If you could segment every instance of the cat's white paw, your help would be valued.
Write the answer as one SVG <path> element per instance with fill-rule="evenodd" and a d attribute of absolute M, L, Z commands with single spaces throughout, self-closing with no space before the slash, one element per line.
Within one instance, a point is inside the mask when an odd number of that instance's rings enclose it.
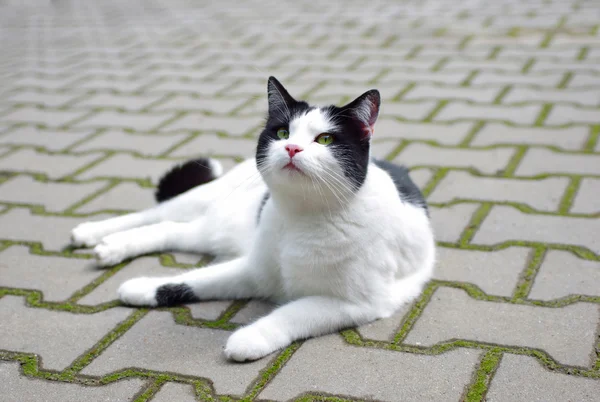
<path fill-rule="evenodd" d="M 156 293 L 158 288 L 166 283 L 163 278 L 155 278 L 141 277 L 129 280 L 123 283 L 118 290 L 118 297 L 124 304 L 136 306 L 157 306 Z"/>
<path fill-rule="evenodd" d="M 103 241 L 94 248 L 94 254 L 97 261 L 99 265 L 104 266 L 112 266 L 117 264 L 121 262 L 127 258 L 127 252 L 126 248 L 122 245 L 115 242 L 109 242 Z"/>
<path fill-rule="evenodd" d="M 75 227 L 71 232 L 71 245 L 79 247 L 81 246 L 90 247 L 97 245 L 101 240 L 104 234 L 99 228 L 97 222 L 85 222 Z"/>
<path fill-rule="evenodd" d="M 279 345 L 274 345 L 272 340 L 267 339 L 261 332 L 252 325 L 244 327 L 234 332 L 229 338 L 224 351 L 225 355 L 228 359 L 240 362 L 257 360 L 273 352 L 279 348 Z"/>

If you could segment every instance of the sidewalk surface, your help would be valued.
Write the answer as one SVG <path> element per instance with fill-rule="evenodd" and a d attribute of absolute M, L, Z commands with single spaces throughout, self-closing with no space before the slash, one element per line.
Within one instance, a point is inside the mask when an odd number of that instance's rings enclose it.
<path fill-rule="evenodd" d="M 407 401 L 598 401 L 600 383 L 600 2 L 593 0 L 319 1 L 183 1 L 91 1 L 0 0 L 0 401 L 155 401 L 231 400 L 322 401 L 363 400 Z M 69 231 L 77 224 L 151 206 L 157 177 L 177 162 L 208 153 L 220 158 L 228 168 L 253 153 L 266 108 L 266 78 L 275 75 L 296 96 L 319 104 L 347 102 L 372 87 L 382 91 L 383 104 L 372 147 L 373 155 L 410 166 L 413 178 L 428 197 L 440 250 L 436 275 L 421 297 L 389 319 L 299 344 L 254 363 L 235 364 L 225 361 L 221 351 L 231 330 L 268 312 L 269 306 L 256 302 L 208 302 L 157 311 L 122 307 L 115 299 L 118 284 L 139 275 L 168 275 L 206 263 L 206 257 L 180 254 L 149 255 L 106 269 L 96 268 L 90 250 L 68 250 Z"/>

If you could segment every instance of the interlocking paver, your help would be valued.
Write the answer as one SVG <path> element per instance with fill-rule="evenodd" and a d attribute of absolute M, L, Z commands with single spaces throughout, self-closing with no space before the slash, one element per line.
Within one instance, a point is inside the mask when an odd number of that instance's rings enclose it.
<path fill-rule="evenodd" d="M 585 144 L 589 134 L 589 128 L 582 126 L 563 128 L 520 127 L 514 127 L 499 123 L 487 123 L 477 134 L 471 143 L 474 146 L 484 146 L 502 144 L 552 145 L 567 150 L 580 150 Z"/>
<path fill-rule="evenodd" d="M 576 213 L 596 213 L 600 212 L 600 179 L 592 179 L 584 178 L 581 182 L 580 187 L 574 200 L 570 211 Z"/>
<path fill-rule="evenodd" d="M 492 343 L 499 343 L 515 346 L 523 346 L 542 349 L 559 362 L 570 365 L 589 366 L 596 336 L 595 332 L 599 321 L 598 306 L 588 303 L 579 303 L 559 308 L 548 307 L 544 308 L 520 305 L 502 304 L 472 299 L 464 290 L 449 288 L 440 288 L 435 293 L 419 319 L 405 340 L 406 343 L 431 346 L 441 342 L 456 339 L 464 339 Z"/>
<path fill-rule="evenodd" d="M 85 138 L 91 134 L 94 130 L 62 131 L 48 130 L 42 129 L 32 126 L 17 127 L 6 132 L 0 136 L 0 144 L 23 145 L 42 147 L 50 151 L 61 151 L 68 147 Z"/>
<path fill-rule="evenodd" d="M 539 402 L 553 400 L 568 400 L 591 401 L 595 399 L 600 391 L 600 383 L 596 380 L 587 378 L 575 377 L 546 370 L 532 357 L 508 354 L 503 357 L 497 372 L 491 384 L 486 400 L 493 401 L 522 400 Z"/>
<path fill-rule="evenodd" d="M 136 183 L 130 183 L 124 182 L 117 185 L 106 192 L 99 195 L 76 209 L 77 213 L 93 213 L 98 211 L 107 210 L 135 211 L 145 209 L 155 205 L 154 194 L 155 190 L 151 188 L 145 188 L 140 186 Z"/>
<path fill-rule="evenodd" d="M 563 154 L 544 149 L 529 149 L 520 163 L 515 172 L 516 175 L 531 176 L 547 173 L 591 174 L 596 175 L 600 175 L 600 155 Z"/>
<path fill-rule="evenodd" d="M 526 248 L 512 247 L 504 250 L 489 252 L 474 250 L 465 250 L 450 248 L 438 248 L 437 257 L 438 261 L 434 275 L 436 279 L 448 281 L 459 281 L 474 284 L 486 293 L 491 295 L 510 296 L 518 282 L 520 274 L 525 268 L 530 250 Z"/>
<path fill-rule="evenodd" d="M 396 400 L 594 400 L 600 384 L 597 337 L 599 325 L 598 231 L 600 156 L 600 42 L 596 3 L 590 0 L 538 1 L 500 0 L 495 2 L 426 0 L 415 2 L 325 2 L 317 7 L 305 0 L 276 2 L 154 2 L 152 6 L 102 0 L 72 2 L 0 2 L 0 230 L 0 321 L 0 373 L 4 400 L 195 400 L 231 398 L 278 400 L 338 398 Z M 89 249 L 65 250 L 73 225 L 155 205 L 153 183 L 177 162 L 211 153 L 228 170 L 242 157 L 252 156 L 267 111 L 266 78 L 273 74 L 296 96 L 315 104 L 344 104 L 370 88 L 380 89 L 383 101 L 370 153 L 410 166 L 412 178 L 427 196 L 438 243 L 436 272 L 424 295 L 390 316 L 338 335 L 311 340 L 283 354 L 275 366 L 274 355 L 248 366 L 226 363 L 221 352 L 231 329 L 265 315 L 274 307 L 260 302 L 206 301 L 163 312 L 146 312 L 116 306 L 116 289 L 122 281 L 135 276 L 168 275 L 209 262 L 209 256 L 173 253 L 141 257 L 114 268 L 98 270 Z M 38 353 L 41 371 L 37 371 L 31 353 Z"/>
<path fill-rule="evenodd" d="M 404 148 L 400 154 L 394 159 L 396 162 L 411 166 L 429 165 L 434 166 L 440 166 L 471 167 L 483 173 L 492 174 L 504 168 L 507 164 L 514 153 L 514 149 L 504 148 L 499 148 L 487 150 L 456 149 L 450 148 L 439 148 L 424 144 L 413 143 Z"/>
<path fill-rule="evenodd" d="M 594 220 L 577 217 L 570 217 L 529 214 L 524 213 L 510 206 L 502 206 L 498 205 L 493 207 L 490 213 L 485 219 L 473 239 L 474 244 L 497 244 L 511 240 L 518 240 L 576 245 L 587 247 L 595 253 L 600 253 L 600 240 L 596 235 L 598 223 Z"/>
<path fill-rule="evenodd" d="M 48 382 L 41 379 L 32 380 L 21 375 L 18 363 L 0 362 L 0 380 L 5 390 L 10 390 L 10 396 L 6 395 L 5 396 L 21 401 L 37 401 L 42 400 L 48 402 L 79 402 L 83 400 L 90 400 L 112 402 L 117 402 L 134 397 L 141 389 L 144 383 L 143 379 L 133 379 L 115 382 L 108 385 L 91 387 L 82 385 L 59 382 Z"/>
<path fill-rule="evenodd" d="M 70 183 L 48 183 L 37 181 L 33 178 L 28 176 L 16 176 L 0 185 L 0 202 L 24 204 L 42 205 L 47 212 L 58 212 L 62 211 L 82 198 L 90 195 L 107 185 L 101 182 L 72 184 Z"/>
<path fill-rule="evenodd" d="M 233 395 L 241 395 L 268 362 L 268 358 L 245 364 L 238 364 L 226 361 L 221 350 L 231 332 L 221 330 L 184 326 L 175 324 L 171 315 L 167 312 L 151 312 L 114 343 L 100 356 L 82 371 L 83 374 L 102 375 L 128 367 L 135 367 L 153 370 L 176 372 L 210 379 L 217 393 L 225 393 Z M 182 347 L 185 345 L 193 345 L 193 347 Z M 141 337 L 145 341 L 140 343 Z"/>
<path fill-rule="evenodd" d="M 42 173 L 46 175 L 51 179 L 59 179 L 75 172 L 81 168 L 99 159 L 100 154 L 78 155 L 56 155 L 39 152 L 29 149 L 22 149 L 11 153 L 0 160 L 0 170 L 16 172 L 21 172 Z"/>
<path fill-rule="evenodd" d="M 580 295 L 600 296 L 600 262 L 594 261 L 583 260 L 566 251 L 554 250 L 550 250 L 541 266 L 530 293 L 529 297 L 536 299 L 549 300 L 556 299 L 571 295 Z"/>
<path fill-rule="evenodd" d="M 171 402 L 175 401 L 180 402 L 192 402 L 196 401 L 195 397 L 195 393 L 193 387 L 189 385 L 174 383 L 166 383 L 155 396 L 152 400 L 154 402 Z"/>
<path fill-rule="evenodd" d="M 102 133 L 76 146 L 72 150 L 76 152 L 85 151 L 122 150 L 135 152 L 145 156 L 158 156 L 177 144 L 181 142 L 189 136 L 188 134 L 154 134 L 150 136 L 139 133 L 130 133 L 123 131 L 115 130 L 111 130 Z"/>
<path fill-rule="evenodd" d="M 346 344 L 335 334 L 308 341 L 294 355 L 278 376 L 260 393 L 259 398 L 282 400 L 288 400 L 309 392 L 321 392 L 329 394 L 342 394 L 362 399 L 366 398 L 380 400 L 459 400 L 463 388 L 469 381 L 471 373 L 480 352 L 474 350 L 462 349 L 435 356 L 394 353 L 387 353 L 382 350 L 372 349 L 356 349 Z M 409 388 L 397 384 L 412 384 Z M 315 360 L 319 361 L 320 365 L 314 366 Z"/>
<path fill-rule="evenodd" d="M 11 324 L 0 326 L 0 341 L 4 350 L 39 354 L 42 359 L 42 366 L 47 369 L 62 370 L 72 363 L 77 357 L 85 352 L 132 312 L 128 309 L 120 307 L 93 314 L 72 314 L 68 312 L 47 310 L 27 307 L 23 297 L 5 296 L 0 301 L 0 317 L 2 322 Z"/>
<path fill-rule="evenodd" d="M 0 253 L 0 267 L 2 274 L 0 281 L 0 286 L 38 290 L 42 292 L 45 301 L 59 301 L 67 299 L 78 289 L 82 288 L 102 274 L 101 270 L 94 269 L 93 263 L 89 260 L 84 259 L 66 258 L 55 256 L 41 256 L 30 253 L 29 248 L 25 246 L 14 245 Z"/>
<path fill-rule="evenodd" d="M 533 208 L 543 211 L 554 211 L 558 209 L 559 204 L 569 182 L 568 178 L 549 178 L 533 181 L 497 178 L 490 178 L 478 177 L 462 171 L 451 171 L 446 176 L 435 188 L 428 198 L 428 202 L 444 203 L 462 199 L 474 199 L 484 201 L 500 200 L 526 204 Z"/>

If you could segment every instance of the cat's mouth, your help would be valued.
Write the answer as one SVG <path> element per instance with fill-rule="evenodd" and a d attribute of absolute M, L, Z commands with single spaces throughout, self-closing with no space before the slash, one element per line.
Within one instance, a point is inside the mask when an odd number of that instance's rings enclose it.
<path fill-rule="evenodd" d="M 283 170 L 287 170 L 297 172 L 301 174 L 304 174 L 304 172 L 300 169 L 291 161 L 283 167 Z"/>

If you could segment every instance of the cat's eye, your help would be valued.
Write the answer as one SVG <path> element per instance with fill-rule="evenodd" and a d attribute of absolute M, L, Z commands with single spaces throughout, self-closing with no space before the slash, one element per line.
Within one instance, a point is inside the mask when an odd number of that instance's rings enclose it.
<path fill-rule="evenodd" d="M 283 139 L 287 139 L 289 138 L 289 134 L 288 130 L 284 129 L 285 128 L 280 128 L 279 130 L 278 128 L 277 134 L 278 138 Z"/>
<path fill-rule="evenodd" d="M 320 144 L 323 145 L 328 145 L 332 143 L 334 139 L 333 136 L 333 135 L 327 133 L 323 133 L 316 137 L 315 141 Z"/>

